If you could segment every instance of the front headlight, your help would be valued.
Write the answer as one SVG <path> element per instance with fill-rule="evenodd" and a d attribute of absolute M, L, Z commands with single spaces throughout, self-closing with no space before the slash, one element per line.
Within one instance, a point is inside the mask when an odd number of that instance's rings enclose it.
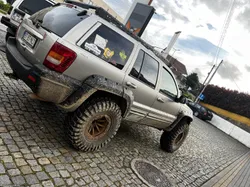
<path fill-rule="evenodd" d="M 23 18 L 23 16 L 17 13 L 15 13 L 12 15 L 12 19 L 17 22 L 20 23 L 22 22 Z"/>

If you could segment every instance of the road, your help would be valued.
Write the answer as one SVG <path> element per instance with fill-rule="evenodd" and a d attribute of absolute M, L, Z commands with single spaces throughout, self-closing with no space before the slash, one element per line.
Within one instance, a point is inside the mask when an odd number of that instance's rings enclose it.
<path fill-rule="evenodd" d="M 178 186 L 200 186 L 213 176 L 241 157 L 242 154 L 246 153 L 249 149 L 209 124 L 198 119 L 195 119 L 191 126 L 190 133 L 186 141 L 183 145 L 176 153 L 172 154 L 167 153 L 161 150 L 159 143 L 161 132 L 152 128 L 135 124 L 123 123 L 117 135 L 105 149 L 92 153 L 86 153 L 77 151 L 71 148 L 65 137 L 63 129 L 63 122 L 66 114 L 52 104 L 30 99 L 28 95 L 31 91 L 23 82 L 10 79 L 3 74 L 11 72 L 4 53 L 0 51 L 0 161 L 0 186 L 16 185 L 33 186 L 101 186 L 146 186 L 133 172 L 131 168 L 131 161 L 135 158 L 140 158 L 145 159 L 153 163 L 157 166 Z M 2 34 L 1 38 L 5 38 Z"/>

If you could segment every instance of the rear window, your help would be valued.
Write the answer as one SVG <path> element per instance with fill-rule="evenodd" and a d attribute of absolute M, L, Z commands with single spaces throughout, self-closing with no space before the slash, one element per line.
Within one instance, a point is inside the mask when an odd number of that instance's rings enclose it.
<path fill-rule="evenodd" d="M 76 15 L 80 12 L 79 11 L 73 8 L 68 7 L 64 6 L 61 6 L 57 7 L 53 7 L 42 10 L 39 12 L 35 14 L 30 18 L 33 22 L 37 22 L 38 21 L 42 23 L 42 27 L 47 30 L 54 33 L 59 36 L 62 37 L 81 21 L 87 17 L 86 15 L 80 16 Z"/>
<path fill-rule="evenodd" d="M 44 0 L 36 0 L 34 3 L 34 0 L 24 0 L 19 7 L 19 9 L 30 15 L 31 15 L 45 8 L 49 7 L 53 5 L 51 2 Z M 35 2 L 35 7 L 34 5 Z"/>

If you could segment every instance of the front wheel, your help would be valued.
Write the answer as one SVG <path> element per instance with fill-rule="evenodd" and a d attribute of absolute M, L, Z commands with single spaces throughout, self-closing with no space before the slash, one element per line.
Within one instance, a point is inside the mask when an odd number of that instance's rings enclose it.
<path fill-rule="evenodd" d="M 119 129 L 122 117 L 121 116 L 121 112 L 120 108 L 117 103 L 108 98 L 95 98 L 80 107 L 72 114 L 67 117 L 65 125 L 68 137 L 70 141 L 75 148 L 79 150 L 86 151 L 94 151 L 103 147 L 113 138 Z"/>
<path fill-rule="evenodd" d="M 160 140 L 161 148 L 166 151 L 170 153 L 172 153 L 179 149 L 181 145 L 182 145 L 186 138 L 188 134 L 189 130 L 189 125 L 186 120 L 181 120 L 177 125 L 175 128 L 168 132 L 166 131 L 164 131 L 162 135 Z"/>

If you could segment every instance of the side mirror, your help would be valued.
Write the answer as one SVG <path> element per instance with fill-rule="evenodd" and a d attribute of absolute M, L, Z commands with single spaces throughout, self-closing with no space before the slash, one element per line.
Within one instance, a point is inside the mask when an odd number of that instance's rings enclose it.
<path fill-rule="evenodd" d="M 187 98 L 186 97 L 182 95 L 179 99 L 178 97 L 178 102 L 182 104 L 186 104 L 187 102 Z"/>

